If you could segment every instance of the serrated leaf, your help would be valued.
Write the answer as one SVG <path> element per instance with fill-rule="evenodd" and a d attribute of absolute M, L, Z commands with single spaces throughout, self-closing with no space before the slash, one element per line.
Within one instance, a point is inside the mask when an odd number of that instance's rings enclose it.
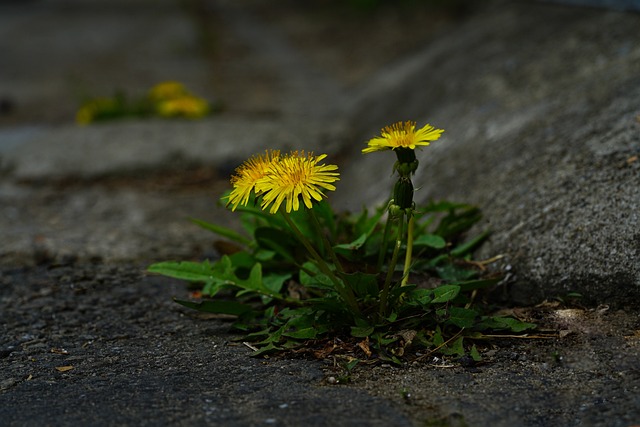
<path fill-rule="evenodd" d="M 213 266 L 208 261 L 200 262 L 194 262 L 186 261 L 178 262 L 169 261 L 152 264 L 146 270 L 151 273 L 159 274 L 174 278 L 191 282 L 206 282 L 215 279 L 215 271 Z"/>

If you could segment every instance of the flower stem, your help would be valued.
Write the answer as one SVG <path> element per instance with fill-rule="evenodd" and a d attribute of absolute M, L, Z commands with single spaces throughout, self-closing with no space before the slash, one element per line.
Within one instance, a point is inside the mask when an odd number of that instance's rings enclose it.
<path fill-rule="evenodd" d="M 383 237 L 378 258 L 377 269 L 378 273 L 382 269 L 388 245 L 389 237 L 391 226 L 392 219 L 390 214 L 388 214 L 384 230 Z"/>
<path fill-rule="evenodd" d="M 331 270 L 323 258 L 318 253 L 313 246 L 291 219 L 284 209 L 279 210 L 283 217 L 298 239 L 305 247 L 315 260 L 322 273 L 329 277 L 334 284 L 336 290 L 342 298 L 350 307 L 354 313 L 360 313 L 360 311 L 355 297 L 349 288 L 345 286 Z"/>
<path fill-rule="evenodd" d="M 308 209 L 307 211 L 312 220 L 312 222 L 316 231 L 321 238 L 323 242 L 325 248 L 325 252 L 328 253 L 338 272 L 338 273 L 343 274 L 344 272 L 343 268 L 336 255 L 331 244 L 324 233 L 317 217 L 312 209 Z"/>
<path fill-rule="evenodd" d="M 404 228 L 404 214 L 400 216 L 394 249 L 391 260 L 388 266 L 388 269 L 380 299 L 380 315 L 382 316 L 386 315 L 388 302 L 388 298 L 391 281 L 397 262 L 402 243 L 402 239 Z"/>
<path fill-rule="evenodd" d="M 407 235 L 407 244 L 403 274 L 401 286 L 407 285 L 409 277 L 409 270 L 411 265 L 412 257 L 413 239 L 414 223 L 415 221 L 413 213 L 408 213 L 407 216 L 409 217 Z"/>

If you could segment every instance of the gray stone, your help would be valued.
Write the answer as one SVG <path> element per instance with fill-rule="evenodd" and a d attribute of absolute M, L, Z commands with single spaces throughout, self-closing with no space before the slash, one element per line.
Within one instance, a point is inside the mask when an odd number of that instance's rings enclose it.
<path fill-rule="evenodd" d="M 372 123 L 383 125 L 400 119 L 414 119 L 447 129 L 442 139 L 420 153 L 422 172 L 417 176 L 418 198 L 447 198 L 477 204 L 484 210 L 487 225 L 494 233 L 482 255 L 505 254 L 505 266 L 515 273 L 510 296 L 516 301 L 529 303 L 571 292 L 582 293 L 586 301 L 637 305 L 640 300 L 640 235 L 638 228 L 640 201 L 640 109 L 637 102 L 640 96 L 640 15 L 565 8 L 549 8 L 545 5 L 521 3 L 505 5 L 475 18 L 427 46 L 423 51 L 379 74 L 386 84 L 375 84 L 361 102 L 361 121 L 369 124 L 371 136 L 378 132 Z M 387 170 L 394 160 L 392 155 L 372 154 L 359 161 L 359 168 L 342 179 L 365 189 L 363 199 L 382 197 L 369 183 L 389 178 L 378 171 Z"/>

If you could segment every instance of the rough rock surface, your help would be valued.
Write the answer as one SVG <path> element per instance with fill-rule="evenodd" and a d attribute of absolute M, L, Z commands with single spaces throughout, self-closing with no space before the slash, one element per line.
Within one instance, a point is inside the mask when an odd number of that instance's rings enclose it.
<path fill-rule="evenodd" d="M 445 137 L 424 151 L 421 166 L 425 172 L 418 176 L 419 197 L 449 198 L 480 205 L 494 234 L 485 249 L 486 256 L 502 254 L 515 275 L 510 294 L 517 301 L 530 303 L 545 298 L 579 291 L 588 301 L 637 305 L 640 301 L 640 236 L 637 225 L 640 218 L 640 109 L 636 101 L 640 95 L 640 34 L 635 30 L 640 24 L 640 16 L 634 14 L 557 8 L 542 4 L 521 3 L 491 10 L 468 21 L 428 45 L 425 49 L 380 74 L 391 85 L 371 85 L 372 92 L 361 101 L 359 124 L 412 118 L 446 128 Z M 369 159 L 343 180 L 367 188 L 366 183 L 375 181 L 386 159 Z M 369 186 L 365 198 L 379 197 L 377 189 Z"/>

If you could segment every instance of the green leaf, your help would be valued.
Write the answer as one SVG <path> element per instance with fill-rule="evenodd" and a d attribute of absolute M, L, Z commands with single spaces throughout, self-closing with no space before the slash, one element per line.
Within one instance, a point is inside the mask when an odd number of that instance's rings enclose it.
<path fill-rule="evenodd" d="M 360 360 L 358 359 L 353 359 L 345 365 L 345 369 L 350 373 L 360 362 Z"/>
<path fill-rule="evenodd" d="M 363 338 L 371 335 L 374 331 L 374 327 L 372 326 L 352 326 L 351 329 L 351 335 L 354 337 Z"/>
<path fill-rule="evenodd" d="M 313 339 L 317 337 L 318 333 L 317 329 L 313 327 L 309 327 L 307 328 L 285 332 L 281 335 L 288 337 L 296 339 Z"/>
<path fill-rule="evenodd" d="M 236 277 L 234 285 L 243 289 L 237 293 L 236 296 L 240 296 L 249 293 L 254 292 L 274 298 L 282 299 L 281 295 L 266 286 L 263 281 L 262 270 L 262 266 L 260 263 L 256 263 L 251 270 L 249 277 L 245 280 L 241 280 Z"/>
<path fill-rule="evenodd" d="M 494 316 L 495 317 L 486 317 L 482 319 L 482 321 L 475 325 L 474 329 L 481 330 L 509 330 L 516 333 L 522 332 L 529 329 L 535 329 L 537 326 L 531 323 L 521 321 L 515 318 Z"/>
<path fill-rule="evenodd" d="M 354 230 L 356 235 L 366 234 L 368 238 L 371 235 L 377 226 L 381 218 L 386 211 L 386 206 L 378 208 L 375 212 L 370 218 L 368 215 L 368 210 L 364 207 L 362 213 L 355 223 Z"/>
<path fill-rule="evenodd" d="M 438 347 L 444 344 L 445 341 L 443 335 L 442 337 L 442 332 L 440 326 L 437 326 L 435 330 L 433 335 L 432 340 L 434 346 Z"/>
<path fill-rule="evenodd" d="M 359 297 L 375 297 L 379 294 L 378 281 L 378 276 L 374 274 L 369 274 L 358 272 L 354 273 L 341 275 L 346 283 L 354 292 Z"/>
<path fill-rule="evenodd" d="M 335 240 L 337 233 L 337 226 L 335 220 L 335 214 L 332 209 L 330 204 L 324 199 L 314 204 L 314 211 L 320 222 L 323 226 L 327 227 L 330 232 L 331 238 L 330 240 Z"/>
<path fill-rule="evenodd" d="M 465 337 L 460 336 L 456 340 L 444 347 L 440 348 L 440 352 L 446 355 L 454 355 L 463 356 L 465 353 L 463 342 Z"/>
<path fill-rule="evenodd" d="M 460 206 L 449 210 L 449 214 L 442 218 L 434 233 L 441 236 L 446 239 L 461 233 L 469 229 L 473 225 L 481 219 L 481 214 L 478 208 L 471 206 Z"/>
<path fill-rule="evenodd" d="M 336 252 L 341 253 L 355 251 L 361 248 L 364 243 L 365 243 L 367 238 L 367 234 L 363 233 L 355 240 L 349 243 L 341 244 L 336 245 L 333 247 Z"/>
<path fill-rule="evenodd" d="M 274 251 L 288 261 L 295 263 L 294 255 L 296 252 L 297 243 L 291 236 L 279 229 L 268 227 L 260 227 L 255 230 L 254 236 L 260 247 L 272 250 Z"/>
<path fill-rule="evenodd" d="M 431 302 L 433 304 L 438 303 L 442 303 L 450 301 L 458 295 L 460 291 L 460 286 L 456 285 L 443 285 L 433 290 L 434 298 Z"/>
<path fill-rule="evenodd" d="M 283 274 L 270 273 L 262 278 L 264 287 L 275 293 L 280 293 L 285 282 L 292 277 L 292 273 L 281 273 Z"/>
<path fill-rule="evenodd" d="M 452 262 L 448 262 L 444 264 L 435 268 L 440 278 L 448 282 L 458 282 L 467 281 L 475 276 L 477 276 L 477 272 L 473 269 L 458 265 Z"/>
<path fill-rule="evenodd" d="M 460 328 L 469 328 L 474 325 L 477 314 L 474 310 L 458 307 L 451 307 L 449 310 L 449 317 L 448 321 L 454 325 Z"/>
<path fill-rule="evenodd" d="M 241 217 L 243 224 L 247 229 L 248 233 L 252 231 L 253 227 L 251 227 L 251 219 L 255 221 L 257 220 L 259 224 L 267 224 L 272 227 L 283 229 L 288 229 L 286 222 L 278 216 L 264 211 L 260 208 L 250 199 L 249 203 L 245 206 L 239 206 L 236 210 L 242 213 Z"/>
<path fill-rule="evenodd" d="M 201 262 L 194 262 L 186 261 L 178 262 L 169 261 L 152 264 L 146 270 L 151 273 L 159 274 L 178 279 L 193 282 L 206 282 L 214 279 L 217 272 L 215 268 L 207 261 Z"/>
<path fill-rule="evenodd" d="M 332 290 L 334 289 L 334 285 L 332 281 L 329 277 L 324 274 L 320 272 L 319 268 L 312 262 L 305 262 L 302 267 L 299 274 L 300 282 L 303 286 L 313 288 L 325 289 Z M 313 274 L 309 274 L 310 271 Z"/>
<path fill-rule="evenodd" d="M 256 357 L 276 352 L 281 350 L 283 349 L 272 342 L 270 342 L 265 346 L 259 347 L 259 349 L 251 354 L 251 357 Z"/>
<path fill-rule="evenodd" d="M 415 289 L 409 293 L 407 298 L 408 302 L 413 301 L 421 305 L 426 305 L 432 302 L 433 294 L 433 290 L 428 289 L 419 288 L 421 289 Z"/>
<path fill-rule="evenodd" d="M 250 254 L 244 251 L 240 251 L 227 256 L 231 262 L 233 268 L 237 270 L 238 268 L 251 269 L 255 265 L 257 260 Z"/>
<path fill-rule="evenodd" d="M 471 348 L 469 354 L 472 359 L 476 362 L 478 362 L 482 361 L 482 358 L 476 347 L 475 343 Z"/>
<path fill-rule="evenodd" d="M 414 239 L 413 243 L 414 247 L 426 246 L 437 249 L 441 249 L 446 247 L 446 241 L 441 237 L 437 235 L 433 234 L 422 234 Z"/>
<path fill-rule="evenodd" d="M 406 294 L 410 294 L 416 287 L 416 285 L 414 284 L 408 284 L 404 286 L 397 286 L 393 287 L 389 293 L 389 300 L 392 301 L 396 301 L 400 299 L 401 299 L 402 295 Z"/>
<path fill-rule="evenodd" d="M 488 230 L 483 232 L 469 241 L 462 244 L 450 251 L 451 255 L 455 257 L 462 257 L 470 253 L 478 247 L 482 243 L 487 239 L 490 234 Z"/>
<path fill-rule="evenodd" d="M 241 316 L 253 310 L 250 306 L 234 301 L 209 300 L 205 300 L 197 302 L 177 299 L 174 299 L 174 301 L 184 306 L 198 311 L 203 312 Z"/>
<path fill-rule="evenodd" d="M 322 237 L 318 234 L 317 229 L 313 224 L 307 209 L 300 209 L 297 211 L 293 211 L 288 214 L 291 220 L 300 231 L 312 244 L 321 254 L 323 247 Z M 291 229 L 287 223 L 286 230 Z"/>
<path fill-rule="evenodd" d="M 339 244 L 334 246 L 335 252 L 351 260 L 354 259 L 353 252 L 359 251 L 371 236 L 375 230 L 381 217 L 386 210 L 382 209 L 377 211 L 370 219 L 366 207 L 354 225 L 354 233 L 359 236 L 349 243 Z"/>
<path fill-rule="evenodd" d="M 492 286 L 500 282 L 503 279 L 501 277 L 490 279 L 479 279 L 475 280 L 459 282 L 453 283 L 460 286 L 462 292 L 466 292 L 478 289 L 484 289 Z"/>
<path fill-rule="evenodd" d="M 200 220 L 191 218 L 190 221 L 204 229 L 211 231 L 221 236 L 244 245 L 249 245 L 251 242 L 251 240 L 244 236 L 229 228 L 210 223 Z"/>
<path fill-rule="evenodd" d="M 468 209 L 473 207 L 467 204 L 452 202 L 443 200 L 436 202 L 431 202 L 425 206 L 420 210 L 426 213 L 431 213 L 442 212 L 453 211 L 457 209 Z"/>

